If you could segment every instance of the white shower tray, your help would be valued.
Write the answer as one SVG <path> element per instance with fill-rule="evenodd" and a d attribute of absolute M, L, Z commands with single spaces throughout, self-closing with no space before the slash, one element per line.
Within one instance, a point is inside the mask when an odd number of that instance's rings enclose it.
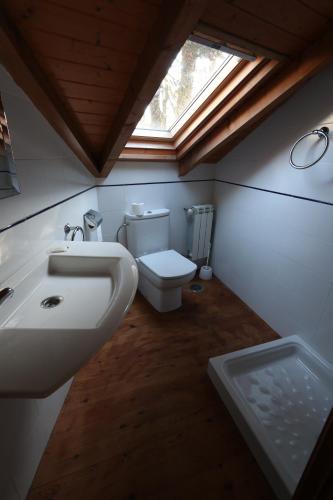
<path fill-rule="evenodd" d="M 290 499 L 294 491 L 332 406 L 333 400 L 333 366 L 326 361 L 298 336 L 294 335 L 289 337 L 209 359 L 208 373 L 219 394 L 236 422 L 243 436 L 280 500 Z"/>

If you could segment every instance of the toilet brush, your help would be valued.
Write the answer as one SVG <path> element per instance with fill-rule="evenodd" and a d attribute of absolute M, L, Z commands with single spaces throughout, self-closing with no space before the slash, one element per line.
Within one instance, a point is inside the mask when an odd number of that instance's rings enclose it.
<path fill-rule="evenodd" d="M 209 265 L 208 266 L 209 262 L 211 247 L 211 243 L 209 243 L 208 254 L 206 260 L 206 265 L 204 265 L 200 268 L 199 277 L 200 279 L 205 280 L 210 280 L 212 277 L 212 269 Z"/>

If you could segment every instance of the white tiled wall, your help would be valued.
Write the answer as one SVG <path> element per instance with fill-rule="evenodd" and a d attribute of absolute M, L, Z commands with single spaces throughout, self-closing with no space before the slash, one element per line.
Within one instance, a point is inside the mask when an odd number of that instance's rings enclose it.
<path fill-rule="evenodd" d="M 227 184 L 215 182 L 215 197 L 217 215 L 213 256 L 213 264 L 216 275 L 230 287 L 279 333 L 284 336 L 297 333 L 303 336 L 333 362 L 333 337 L 332 333 L 333 303 L 333 206 Z M 216 173 L 217 179 L 333 203 L 333 144 L 318 164 L 307 170 L 294 170 L 289 165 L 289 150 L 298 137 L 306 132 L 327 124 L 333 130 L 333 66 L 314 78 L 219 163 Z M 314 147 L 305 141 L 298 152 L 298 161 L 311 158 Z"/>
<path fill-rule="evenodd" d="M 117 228 L 123 223 L 125 211 L 129 210 L 131 202 L 145 202 L 145 209 L 170 208 L 171 244 L 172 248 L 182 253 L 186 253 L 186 221 L 184 208 L 194 204 L 211 202 L 213 191 L 214 165 L 203 165 L 195 169 L 188 176 L 178 178 L 178 165 L 169 163 L 151 163 L 145 164 L 141 162 L 135 163 L 118 162 L 107 178 L 102 181 L 98 191 L 99 208 L 103 215 L 103 223 L 102 232 L 104 241 L 115 241 Z M 125 229 L 120 232 L 120 241 L 126 243 Z"/>
<path fill-rule="evenodd" d="M 17 168 L 22 194 L 14 197 L 0 200 L 0 229 L 8 225 L 65 199 L 95 184 L 95 180 L 82 166 L 67 147 L 25 96 L 2 69 L 0 69 L 0 88 L 10 128 Z M 41 400 L 26 399 L 0 400 L 0 500 L 24 500 L 26 496 L 35 472 L 69 388 L 69 382 L 48 398 Z M 0 234 L 0 283 L 38 249 L 51 240 L 64 238 L 63 226 L 66 222 L 83 225 L 82 215 L 89 208 L 97 208 L 97 200 L 96 187 L 82 194 Z"/>
<path fill-rule="evenodd" d="M 64 225 L 68 222 L 72 225 L 83 225 L 83 215 L 89 208 L 98 209 L 96 188 L 92 189 L 39 215 L 0 234 L 0 283 L 8 277 L 34 253 L 38 252 L 52 241 L 64 239 Z M 0 207 L 5 204 L 8 199 L 0 200 Z"/>
<path fill-rule="evenodd" d="M 0 65 L 0 89 L 10 129 L 13 150 L 17 172 L 22 194 L 1 201 L 0 220 L 0 228 L 81 191 L 90 186 L 95 185 L 95 180 L 76 158 L 67 146 L 54 131 L 53 129 L 17 86 Z"/>

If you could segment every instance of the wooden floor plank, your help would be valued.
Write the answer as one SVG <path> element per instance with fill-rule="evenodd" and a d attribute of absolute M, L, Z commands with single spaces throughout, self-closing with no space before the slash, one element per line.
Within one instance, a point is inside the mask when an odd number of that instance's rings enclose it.
<path fill-rule="evenodd" d="M 238 500 L 274 500 L 274 496 L 232 419 L 216 393 L 207 375 L 207 362 L 210 357 L 278 338 L 277 334 L 229 290 L 216 280 L 204 283 L 205 289 L 202 294 L 195 294 L 187 287 L 184 291 L 181 310 L 159 315 L 139 294 L 121 326 L 108 343 L 77 375 L 66 400 L 31 488 L 28 500 Z"/>

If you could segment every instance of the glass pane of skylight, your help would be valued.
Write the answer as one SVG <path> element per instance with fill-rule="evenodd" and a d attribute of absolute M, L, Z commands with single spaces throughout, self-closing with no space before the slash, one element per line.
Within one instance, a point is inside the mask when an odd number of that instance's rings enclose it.
<path fill-rule="evenodd" d="M 218 74 L 231 59 L 239 61 L 239 58 L 232 56 L 219 50 L 188 40 L 181 49 L 168 71 L 158 90 L 137 126 L 137 129 L 141 129 L 165 131 L 169 131 L 175 123 L 198 97 L 206 87 Z M 233 63 L 230 70 L 236 65 Z"/>

